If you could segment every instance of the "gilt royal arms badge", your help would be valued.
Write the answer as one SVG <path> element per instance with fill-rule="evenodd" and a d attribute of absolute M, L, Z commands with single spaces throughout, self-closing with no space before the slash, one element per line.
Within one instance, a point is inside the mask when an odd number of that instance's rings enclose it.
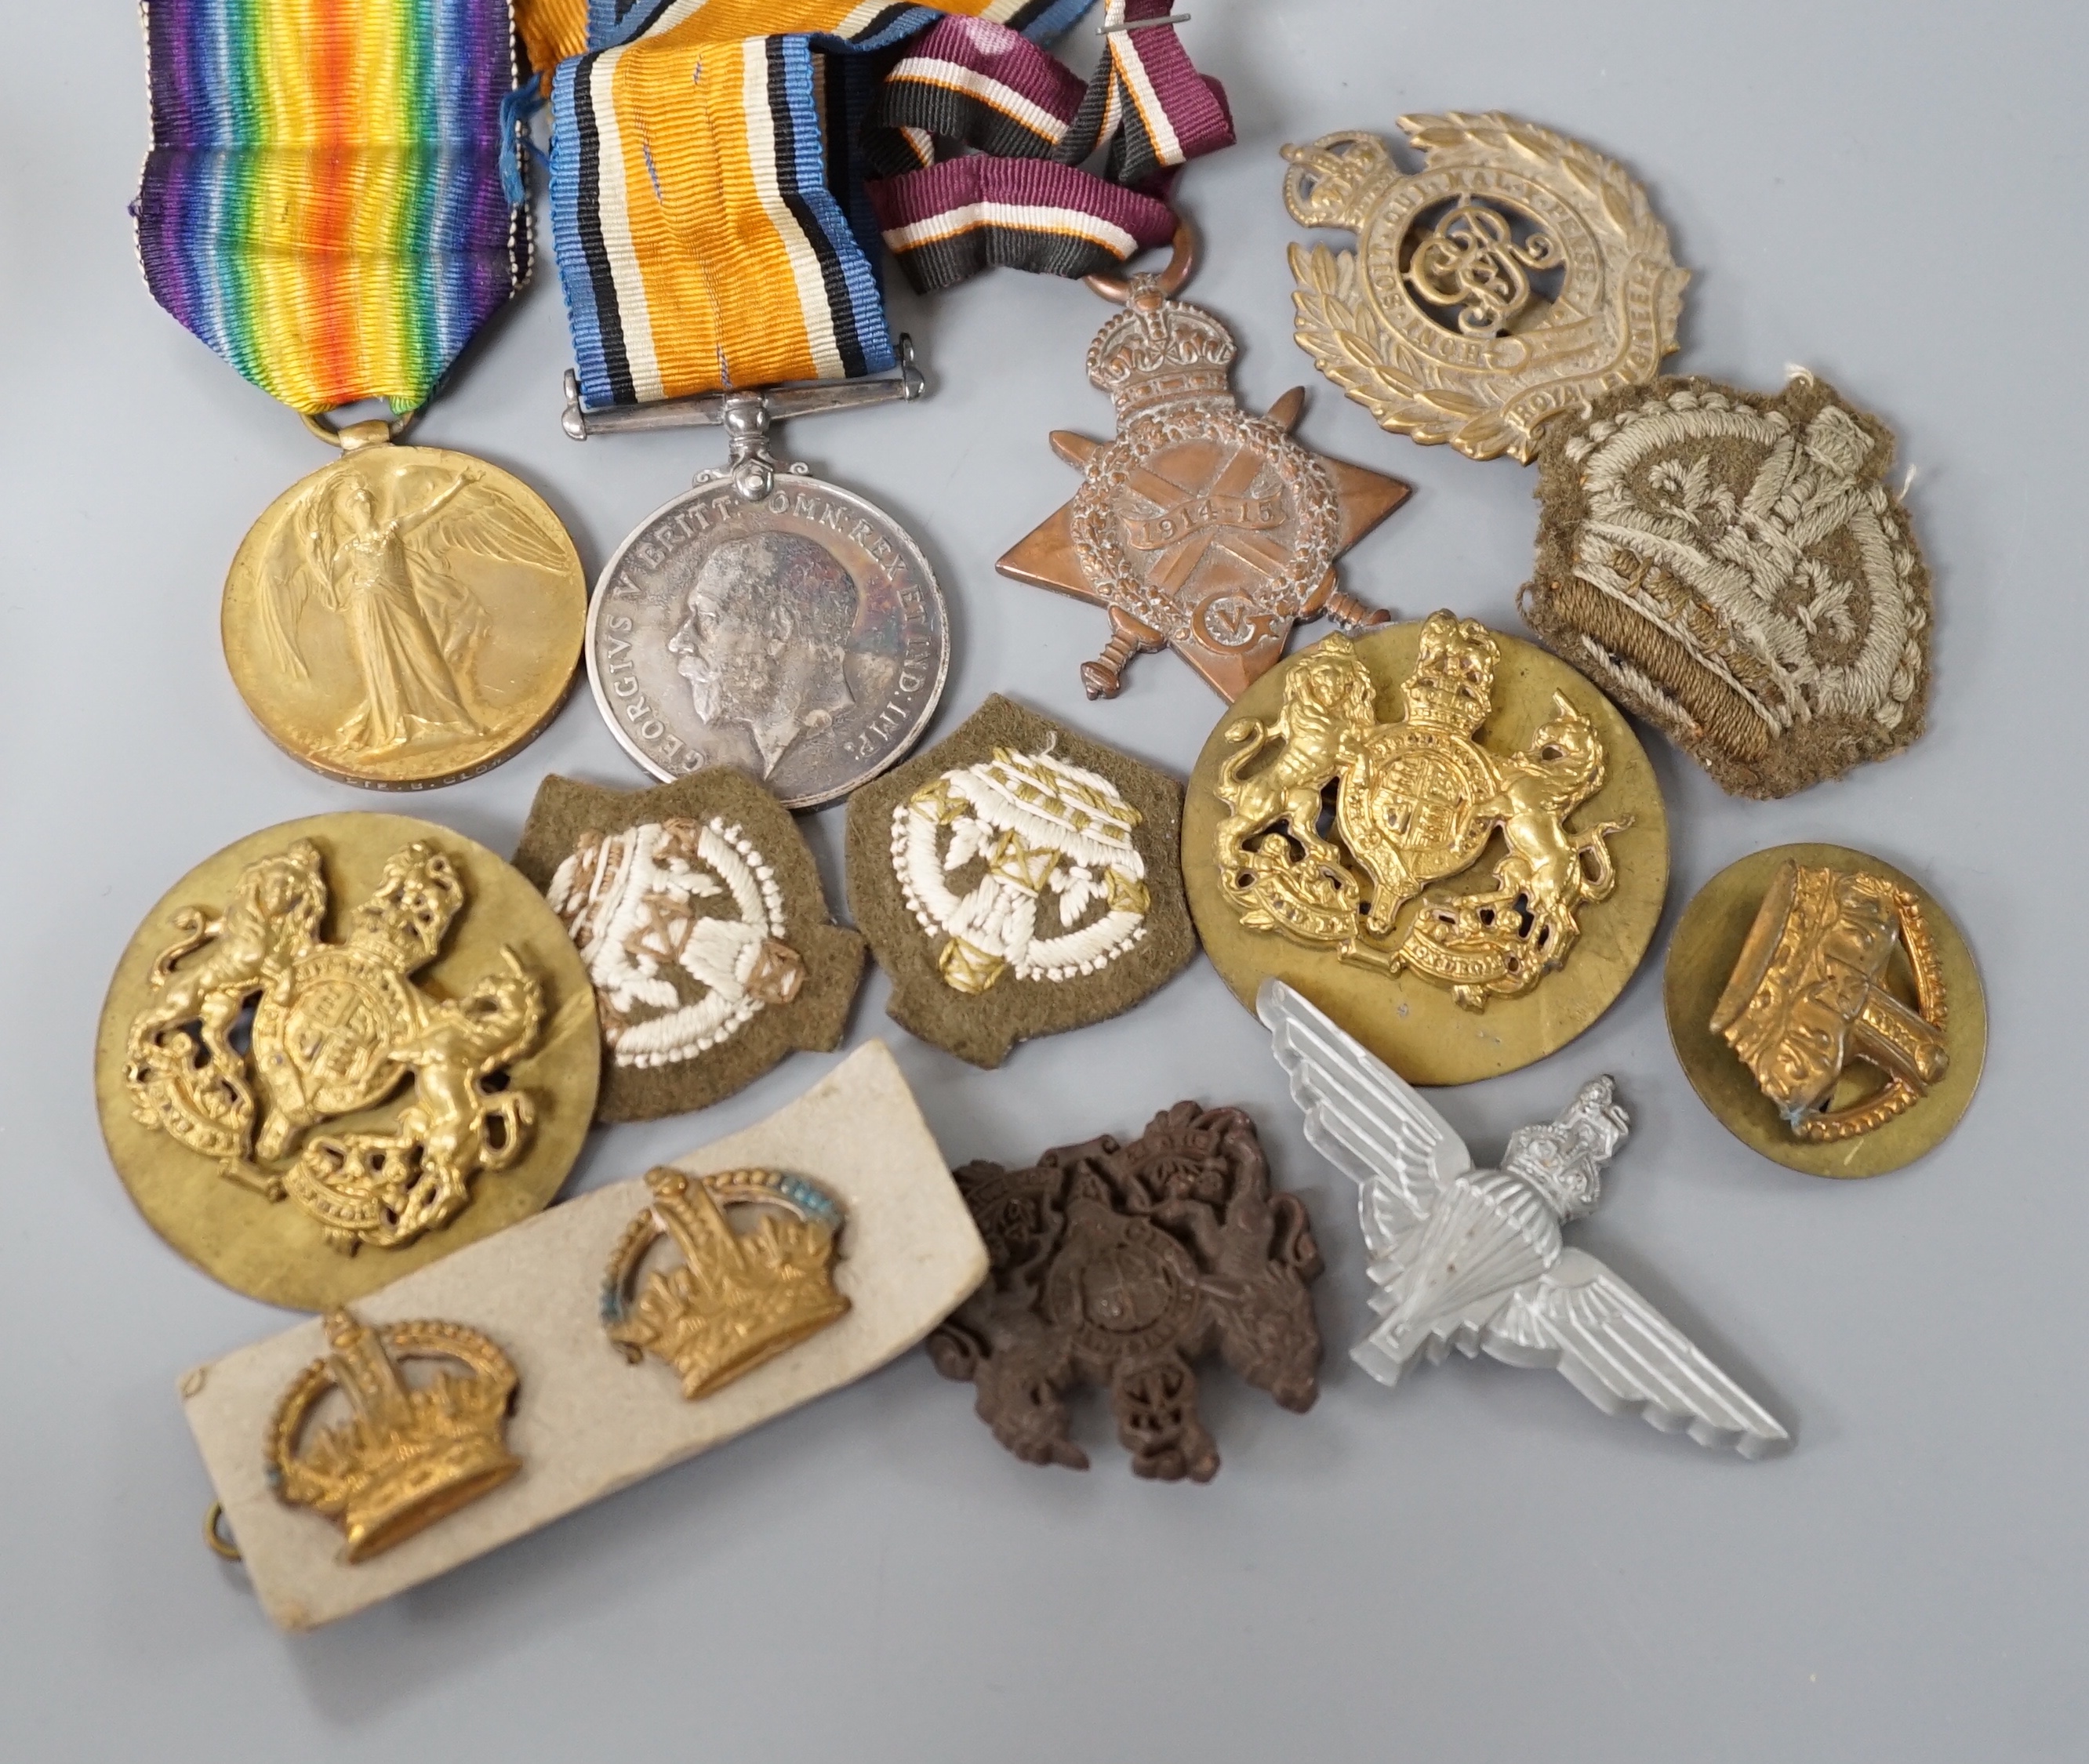
<path fill-rule="evenodd" d="M 1260 979 L 1274 975 L 1326 998 L 1337 1015 L 1422 1083 L 1452 1083 L 1513 1068 L 1561 1046 L 1608 1006 L 1645 953 L 1666 890 L 1666 824 L 1650 767 L 1622 718 L 1586 682 L 1536 649 L 1443 612 L 1354 641 L 1335 636 L 1292 658 L 1215 730 L 1192 777 L 1182 862 L 1201 937 L 1227 982 L 1250 1006 Z M 1491 880 L 1477 888 L 1449 885 L 1492 852 Z"/>
<path fill-rule="evenodd" d="M 402 817 L 345 813 L 253 834 L 199 866 L 150 915 L 120 963 L 105 1004 L 97 1050 L 97 1089 L 105 1137 L 119 1172 L 151 1222 L 182 1252 L 228 1284 L 270 1302 L 315 1309 L 358 1295 L 444 1251 L 542 1207 L 564 1180 L 593 1110 L 598 1053 L 583 974 L 561 927 L 522 878 L 493 854 L 444 828 Z"/>

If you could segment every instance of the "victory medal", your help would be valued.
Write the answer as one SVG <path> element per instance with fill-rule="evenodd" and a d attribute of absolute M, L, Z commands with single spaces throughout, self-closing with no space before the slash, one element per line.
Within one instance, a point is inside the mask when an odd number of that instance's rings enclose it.
<path fill-rule="evenodd" d="M 221 629 L 228 666 L 247 704 L 268 736 L 298 761 L 339 781 L 384 789 L 419 789 L 469 777 L 500 762 L 537 734 L 564 701 L 577 664 L 586 589 L 575 550 L 548 505 L 505 471 L 448 449 L 396 446 L 478 329 L 527 277 L 530 248 L 513 125 L 502 114 L 516 75 L 508 9 L 476 0 L 354 0 L 324 33 L 313 30 L 301 0 L 152 0 L 147 9 L 154 137 L 136 209 L 140 261 L 155 298 L 250 379 L 294 409 L 343 456 L 278 497 L 239 546 L 225 588 Z M 325 413 L 384 398 L 395 415 L 334 428 Z M 346 87 L 335 61 L 376 71 Z"/>

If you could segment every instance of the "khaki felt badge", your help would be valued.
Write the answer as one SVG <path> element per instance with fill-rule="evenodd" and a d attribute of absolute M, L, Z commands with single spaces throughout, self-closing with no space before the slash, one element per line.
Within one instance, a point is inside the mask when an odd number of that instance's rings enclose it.
<path fill-rule="evenodd" d="M 912 1033 L 985 1068 L 1000 1065 L 1016 1041 L 1101 1021 L 1140 1002 L 1189 964 L 1196 947 L 1176 859 L 1182 793 L 1174 781 L 997 695 L 940 745 L 857 791 L 848 803 L 848 903 L 894 985 L 888 1014 Z"/>
<path fill-rule="evenodd" d="M 1889 429 L 1803 372 L 1774 397 L 1752 394 L 1701 379 L 1665 379 L 1598 400 L 1589 415 L 1548 426 L 1539 457 L 1541 513 L 1535 576 L 1521 595 L 1524 616 L 1547 645 L 1678 742 L 1731 794 L 1778 798 L 1902 750 L 1922 733 L 1929 679 L 1930 583 L 1905 507 L 1885 482 L 1895 450 Z"/>
<path fill-rule="evenodd" d="M 794 1050 L 826 1051 L 839 1045 L 864 966 L 864 940 L 831 922 L 813 858 L 789 811 L 758 784 L 730 768 L 710 768 L 648 791 L 622 793 L 550 776 L 540 787 L 513 861 L 567 926 L 594 982 L 605 1049 L 598 1120 L 643 1120 L 705 1107 L 744 1088 Z"/>

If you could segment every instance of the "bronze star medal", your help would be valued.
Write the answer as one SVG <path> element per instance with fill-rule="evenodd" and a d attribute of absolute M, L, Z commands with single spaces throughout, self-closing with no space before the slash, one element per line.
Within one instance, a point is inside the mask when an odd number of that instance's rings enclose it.
<path fill-rule="evenodd" d="M 1063 430 L 1051 435 L 1053 449 L 1084 473 L 1075 497 L 997 561 L 1001 573 L 1105 606 L 1113 628 L 1103 653 L 1080 670 L 1089 697 L 1115 697 L 1133 655 L 1170 645 L 1230 703 L 1280 658 L 1293 623 L 1325 615 L 1350 631 L 1387 620 L 1336 585 L 1335 560 L 1408 498 L 1411 487 L 1400 480 L 1314 454 L 1292 437 L 1305 392 L 1294 387 L 1259 417 L 1240 408 L 1229 381 L 1237 344 L 1216 318 L 1171 298 L 1187 277 L 1192 255 L 1186 232 L 1178 233 L 1174 258 L 1161 273 L 1088 279 L 1090 286 L 1125 307 L 1098 332 L 1087 358 L 1089 379 L 1113 398 L 1118 431 L 1108 443 Z"/>

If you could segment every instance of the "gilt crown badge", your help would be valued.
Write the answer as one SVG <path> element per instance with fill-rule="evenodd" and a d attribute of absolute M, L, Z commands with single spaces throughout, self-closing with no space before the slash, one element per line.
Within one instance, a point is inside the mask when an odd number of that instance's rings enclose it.
<path fill-rule="evenodd" d="M 742 1170 L 697 1178 L 662 1167 L 646 1175 L 653 1201 L 619 1240 L 603 1277 L 600 1312 L 609 1339 L 636 1365 L 649 1351 L 674 1369 L 686 1400 L 707 1396 L 828 1326 L 847 1312 L 850 1302 L 832 1284 L 843 1219 L 841 1208 L 817 1187 L 801 1178 L 769 1171 Z M 684 1259 L 671 1269 L 647 1274 L 634 1302 L 631 1292 L 649 1250 L 663 1237 L 671 1237 Z M 727 1217 L 729 1208 L 747 1208 L 760 1214 L 749 1231 L 736 1231 Z"/>
<path fill-rule="evenodd" d="M 267 1429 L 266 1456 L 269 1483 L 281 1499 L 338 1520 L 345 1535 L 345 1560 L 360 1562 L 393 1546 L 503 1484 L 522 1466 L 504 1443 L 506 1419 L 517 1385 L 517 1372 L 504 1354 L 483 1334 L 453 1322 L 419 1321 L 369 1327 L 342 1308 L 324 1320 L 330 1352 L 311 1364 L 282 1397 Z M 336 1390 L 346 1398 L 351 1414 L 305 1443 L 306 1425 L 317 1404 Z M 409 1385 L 402 1364 L 419 1359 L 449 1363 L 428 1385 Z"/>
<path fill-rule="evenodd" d="M 1706 884 L 1683 914 L 1670 944 L 1662 988 L 1669 1031 L 1679 1062 L 1699 1096 L 1735 1136 L 1774 1161 L 1808 1174 L 1843 1179 L 1882 1175 L 1920 1158 L 1948 1135 L 1970 1106 L 1985 1060 L 1986 1004 L 1980 973 L 1966 941 L 1941 905 L 1915 880 L 1874 856 L 1838 846 L 1812 844 L 1779 846 L 1739 858 Z"/>

